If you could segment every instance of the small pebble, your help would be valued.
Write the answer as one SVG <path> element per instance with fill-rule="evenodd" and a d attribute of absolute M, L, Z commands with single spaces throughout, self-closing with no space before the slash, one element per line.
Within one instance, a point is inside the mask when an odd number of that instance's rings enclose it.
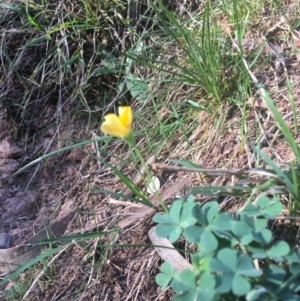
<path fill-rule="evenodd" d="M 3 232 L 1 233 L 0 234 L 0 249 L 5 249 L 10 248 L 11 238 L 11 236 Z"/>

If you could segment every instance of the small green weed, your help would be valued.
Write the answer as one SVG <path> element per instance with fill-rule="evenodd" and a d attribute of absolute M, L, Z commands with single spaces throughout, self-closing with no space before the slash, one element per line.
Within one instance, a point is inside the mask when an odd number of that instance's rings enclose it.
<path fill-rule="evenodd" d="M 298 278 L 300 274 L 300 252 L 291 250 L 287 242 L 280 240 L 274 241 L 272 232 L 266 228 L 269 219 L 274 219 L 282 210 L 282 205 L 277 197 L 260 196 L 254 204 L 249 204 L 241 211 L 232 215 L 225 212 L 220 212 L 217 201 L 208 202 L 202 206 L 194 201 L 194 197 L 190 196 L 187 200 L 182 199 L 174 202 L 168 213 L 154 215 L 153 220 L 158 223 L 156 227 L 156 234 L 161 237 L 167 237 L 172 242 L 176 242 L 181 236 L 196 247 L 197 251 L 191 254 L 193 270 L 186 269 L 178 273 L 174 271 L 169 263 L 163 263 L 160 268 L 160 272 L 156 277 L 156 281 L 164 290 L 169 284 L 175 293 L 174 301 L 188 301 L 197 300 L 201 301 L 224 300 L 245 300 L 249 301 L 262 300 L 284 300 L 289 301 L 300 300 L 297 294 L 300 289 Z M 259 264 L 258 260 L 264 260 L 264 264 Z"/>

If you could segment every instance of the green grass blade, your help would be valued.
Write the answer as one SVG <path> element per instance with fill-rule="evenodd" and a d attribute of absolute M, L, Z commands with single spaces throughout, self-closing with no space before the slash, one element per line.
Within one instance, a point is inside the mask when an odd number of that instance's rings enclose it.
<path fill-rule="evenodd" d="M 260 93 L 271 113 L 273 117 L 281 132 L 284 136 L 286 138 L 287 142 L 292 150 L 298 162 L 299 164 L 300 162 L 300 151 L 290 131 L 287 126 L 282 117 L 268 93 L 263 86 L 257 79 L 253 73 L 251 72 L 247 63 L 244 59 L 243 61 L 245 66 L 252 79 L 255 83 Z"/>
<path fill-rule="evenodd" d="M 100 231 L 87 233 L 83 233 L 74 235 L 70 235 L 54 238 L 36 241 L 35 242 L 31 242 L 27 245 L 38 245 L 51 243 L 62 242 L 66 242 L 74 240 L 76 241 L 92 239 L 95 238 L 116 232 L 119 229 L 115 228 L 117 229 L 110 229 L 110 231 Z"/>
<path fill-rule="evenodd" d="M 253 145 L 253 144 L 249 142 L 250 145 L 254 152 L 258 154 L 274 171 L 279 177 L 281 180 L 286 186 L 295 199 L 298 199 L 297 192 L 297 191 L 292 183 L 283 171 L 266 155 L 258 148 Z"/>
<path fill-rule="evenodd" d="M 254 187 L 246 186 L 226 186 L 222 187 L 218 186 L 213 186 L 211 187 L 191 187 L 191 193 L 194 194 L 214 195 L 216 196 L 225 195 L 229 195 L 233 196 L 238 197 L 244 196 L 247 193 L 252 192 L 253 188 Z"/>
<path fill-rule="evenodd" d="M 16 175 L 24 171 L 28 168 L 32 166 L 41 162 L 47 158 L 61 153 L 68 150 L 94 142 L 97 142 L 107 140 L 111 138 L 105 136 L 105 137 L 101 137 L 97 139 L 89 140 L 85 140 L 82 142 L 65 147 L 44 155 L 32 161 L 26 165 L 21 168 L 10 176 L 11 177 Z"/>
<path fill-rule="evenodd" d="M 140 203 L 147 206 L 152 205 L 149 207 L 156 208 L 158 208 L 151 203 L 149 205 L 149 201 L 145 202 L 144 200 L 138 199 L 124 194 L 110 191 L 101 189 L 90 189 L 91 192 L 96 193 L 101 193 L 114 196 L 126 200 L 133 202 Z"/>
<path fill-rule="evenodd" d="M 299 149 L 290 131 L 281 116 L 272 100 L 267 92 L 259 82 L 258 84 L 258 88 L 259 88 L 266 103 L 273 116 L 273 117 L 279 128 L 282 133 L 286 139 L 297 159 L 298 163 L 300 163 L 300 154 Z"/>
<path fill-rule="evenodd" d="M 26 13 L 14 6 L 13 6 L 6 4 L 0 3 L 0 9 L 2 6 L 2 8 L 11 10 L 21 15 L 25 15 L 26 17 Z"/>
<path fill-rule="evenodd" d="M 153 208 L 153 205 L 148 199 L 140 190 L 128 177 L 115 167 L 112 165 L 106 162 L 102 161 L 98 158 L 101 162 L 111 168 L 114 172 L 127 187 L 131 190 L 133 194 L 137 195 L 143 202 L 143 204 Z"/>
<path fill-rule="evenodd" d="M 110 165 L 110 167 L 120 179 L 131 191 L 144 201 L 144 203 L 150 207 L 153 207 L 153 205 L 148 199 L 137 187 L 129 178 L 116 168 L 114 166 Z"/>
<path fill-rule="evenodd" d="M 50 256 L 68 247 L 70 244 L 66 245 L 62 245 L 52 249 L 45 251 L 35 258 L 29 261 L 25 264 L 21 266 L 13 272 L 11 273 L 2 280 L 0 282 L 0 286 L 6 283 L 10 280 L 16 277 L 21 273 L 27 269 L 31 267 L 37 263 Z"/>

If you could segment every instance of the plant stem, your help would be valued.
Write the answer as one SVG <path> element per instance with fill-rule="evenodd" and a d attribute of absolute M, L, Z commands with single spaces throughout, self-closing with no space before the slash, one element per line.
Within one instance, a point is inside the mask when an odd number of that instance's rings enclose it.
<path fill-rule="evenodd" d="M 162 200 L 161 197 L 155 187 L 155 185 L 149 170 L 149 168 L 144 159 L 141 153 L 138 148 L 134 144 L 134 149 L 137 156 L 140 160 L 142 165 L 143 166 L 147 176 L 147 180 L 149 181 L 145 181 L 152 184 L 155 189 L 155 194 L 160 204 L 166 213 L 168 212 L 168 210 L 165 204 Z"/>

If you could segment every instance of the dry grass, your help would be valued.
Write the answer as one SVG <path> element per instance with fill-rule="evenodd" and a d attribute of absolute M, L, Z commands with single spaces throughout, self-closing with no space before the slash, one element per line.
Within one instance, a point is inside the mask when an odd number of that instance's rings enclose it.
<path fill-rule="evenodd" d="M 230 86 L 222 99 L 216 99 L 199 85 L 180 81 L 181 70 L 176 80 L 169 72 L 175 68 L 171 61 L 185 56 L 179 44 L 161 44 L 164 40 L 154 41 L 162 24 L 153 24 L 142 16 L 154 16 L 146 1 L 140 3 L 135 18 L 126 3 L 119 2 L 75 1 L 48 2 L 44 5 L 32 2 L 11 0 L 0 8 L 0 25 L 1 31 L 0 66 L 1 140 L 11 137 L 24 151 L 24 156 L 16 159 L 19 167 L 50 152 L 86 139 L 95 139 L 99 137 L 98 125 L 104 113 L 111 110 L 116 103 L 130 102 L 135 110 L 134 130 L 138 140 L 138 145 L 146 159 L 155 154 L 157 161 L 164 162 L 168 159 L 179 160 L 187 159 L 203 166 L 214 168 L 250 168 L 259 163 L 246 141 L 258 142 L 262 150 L 278 163 L 295 160 L 294 155 L 278 128 L 255 86 L 246 81 L 246 71 L 239 60 L 220 71 L 220 78 L 224 77 L 224 85 L 230 81 L 239 81 Z M 127 202 L 120 204 L 110 201 L 110 196 L 92 192 L 95 188 L 119 193 L 125 186 L 105 164 L 110 163 L 132 178 L 140 166 L 131 163 L 131 150 L 118 141 L 101 140 L 61 153 L 25 170 L 22 174 L 2 183 L 0 206 L 4 206 L 4 199 L 14 197 L 13 187 L 18 187 L 18 192 L 33 191 L 35 201 L 31 219 L 22 220 L 16 214 L 9 222 L 0 215 L 0 230 L 13 235 L 13 244 L 17 245 L 30 237 L 47 224 L 59 219 L 67 209 L 77 213 L 64 235 L 114 229 L 120 220 L 134 214 L 135 207 Z M 149 245 L 148 230 L 153 224 L 148 216 L 142 221 L 138 220 L 126 228 L 99 237 L 69 245 L 51 258 L 25 271 L 1 289 L 9 289 L 16 284 L 16 293 L 9 300 L 172 300 L 171 291 L 159 292 L 154 280 L 160 259 Z M 260 7 L 254 2 L 248 17 L 242 42 L 244 54 L 253 72 L 269 93 L 298 143 L 299 93 L 299 21 L 297 16 L 299 9 L 298 1 L 286 1 L 277 6 L 271 0 Z M 159 53 L 165 50 L 157 60 L 169 63 L 164 71 L 160 70 L 162 63 L 156 63 L 156 69 L 133 59 L 129 68 L 120 53 L 133 50 L 142 35 L 148 36 L 144 40 Z M 126 78 L 128 69 L 147 83 L 149 88 L 147 102 L 137 101 L 118 87 Z M 237 55 L 232 20 L 223 12 L 216 9 L 214 17 L 224 38 L 231 43 L 230 53 Z M 190 186 L 217 186 L 235 182 L 236 178 L 206 177 L 193 175 Z M 186 176 L 182 174 L 168 174 L 161 192 L 181 181 Z M 232 210 L 240 205 L 235 198 L 220 199 L 221 209 Z M 188 14 L 180 3 L 170 2 L 168 7 L 178 13 L 178 18 L 186 18 Z M 196 1 L 189 1 L 186 8 L 201 16 L 204 8 Z M 133 21 L 131 33 L 123 24 L 129 18 Z M 187 60 L 176 62 L 188 67 Z M 22 12 L 10 10 L 11 5 Z M 151 30 L 156 31 L 151 41 Z"/>

